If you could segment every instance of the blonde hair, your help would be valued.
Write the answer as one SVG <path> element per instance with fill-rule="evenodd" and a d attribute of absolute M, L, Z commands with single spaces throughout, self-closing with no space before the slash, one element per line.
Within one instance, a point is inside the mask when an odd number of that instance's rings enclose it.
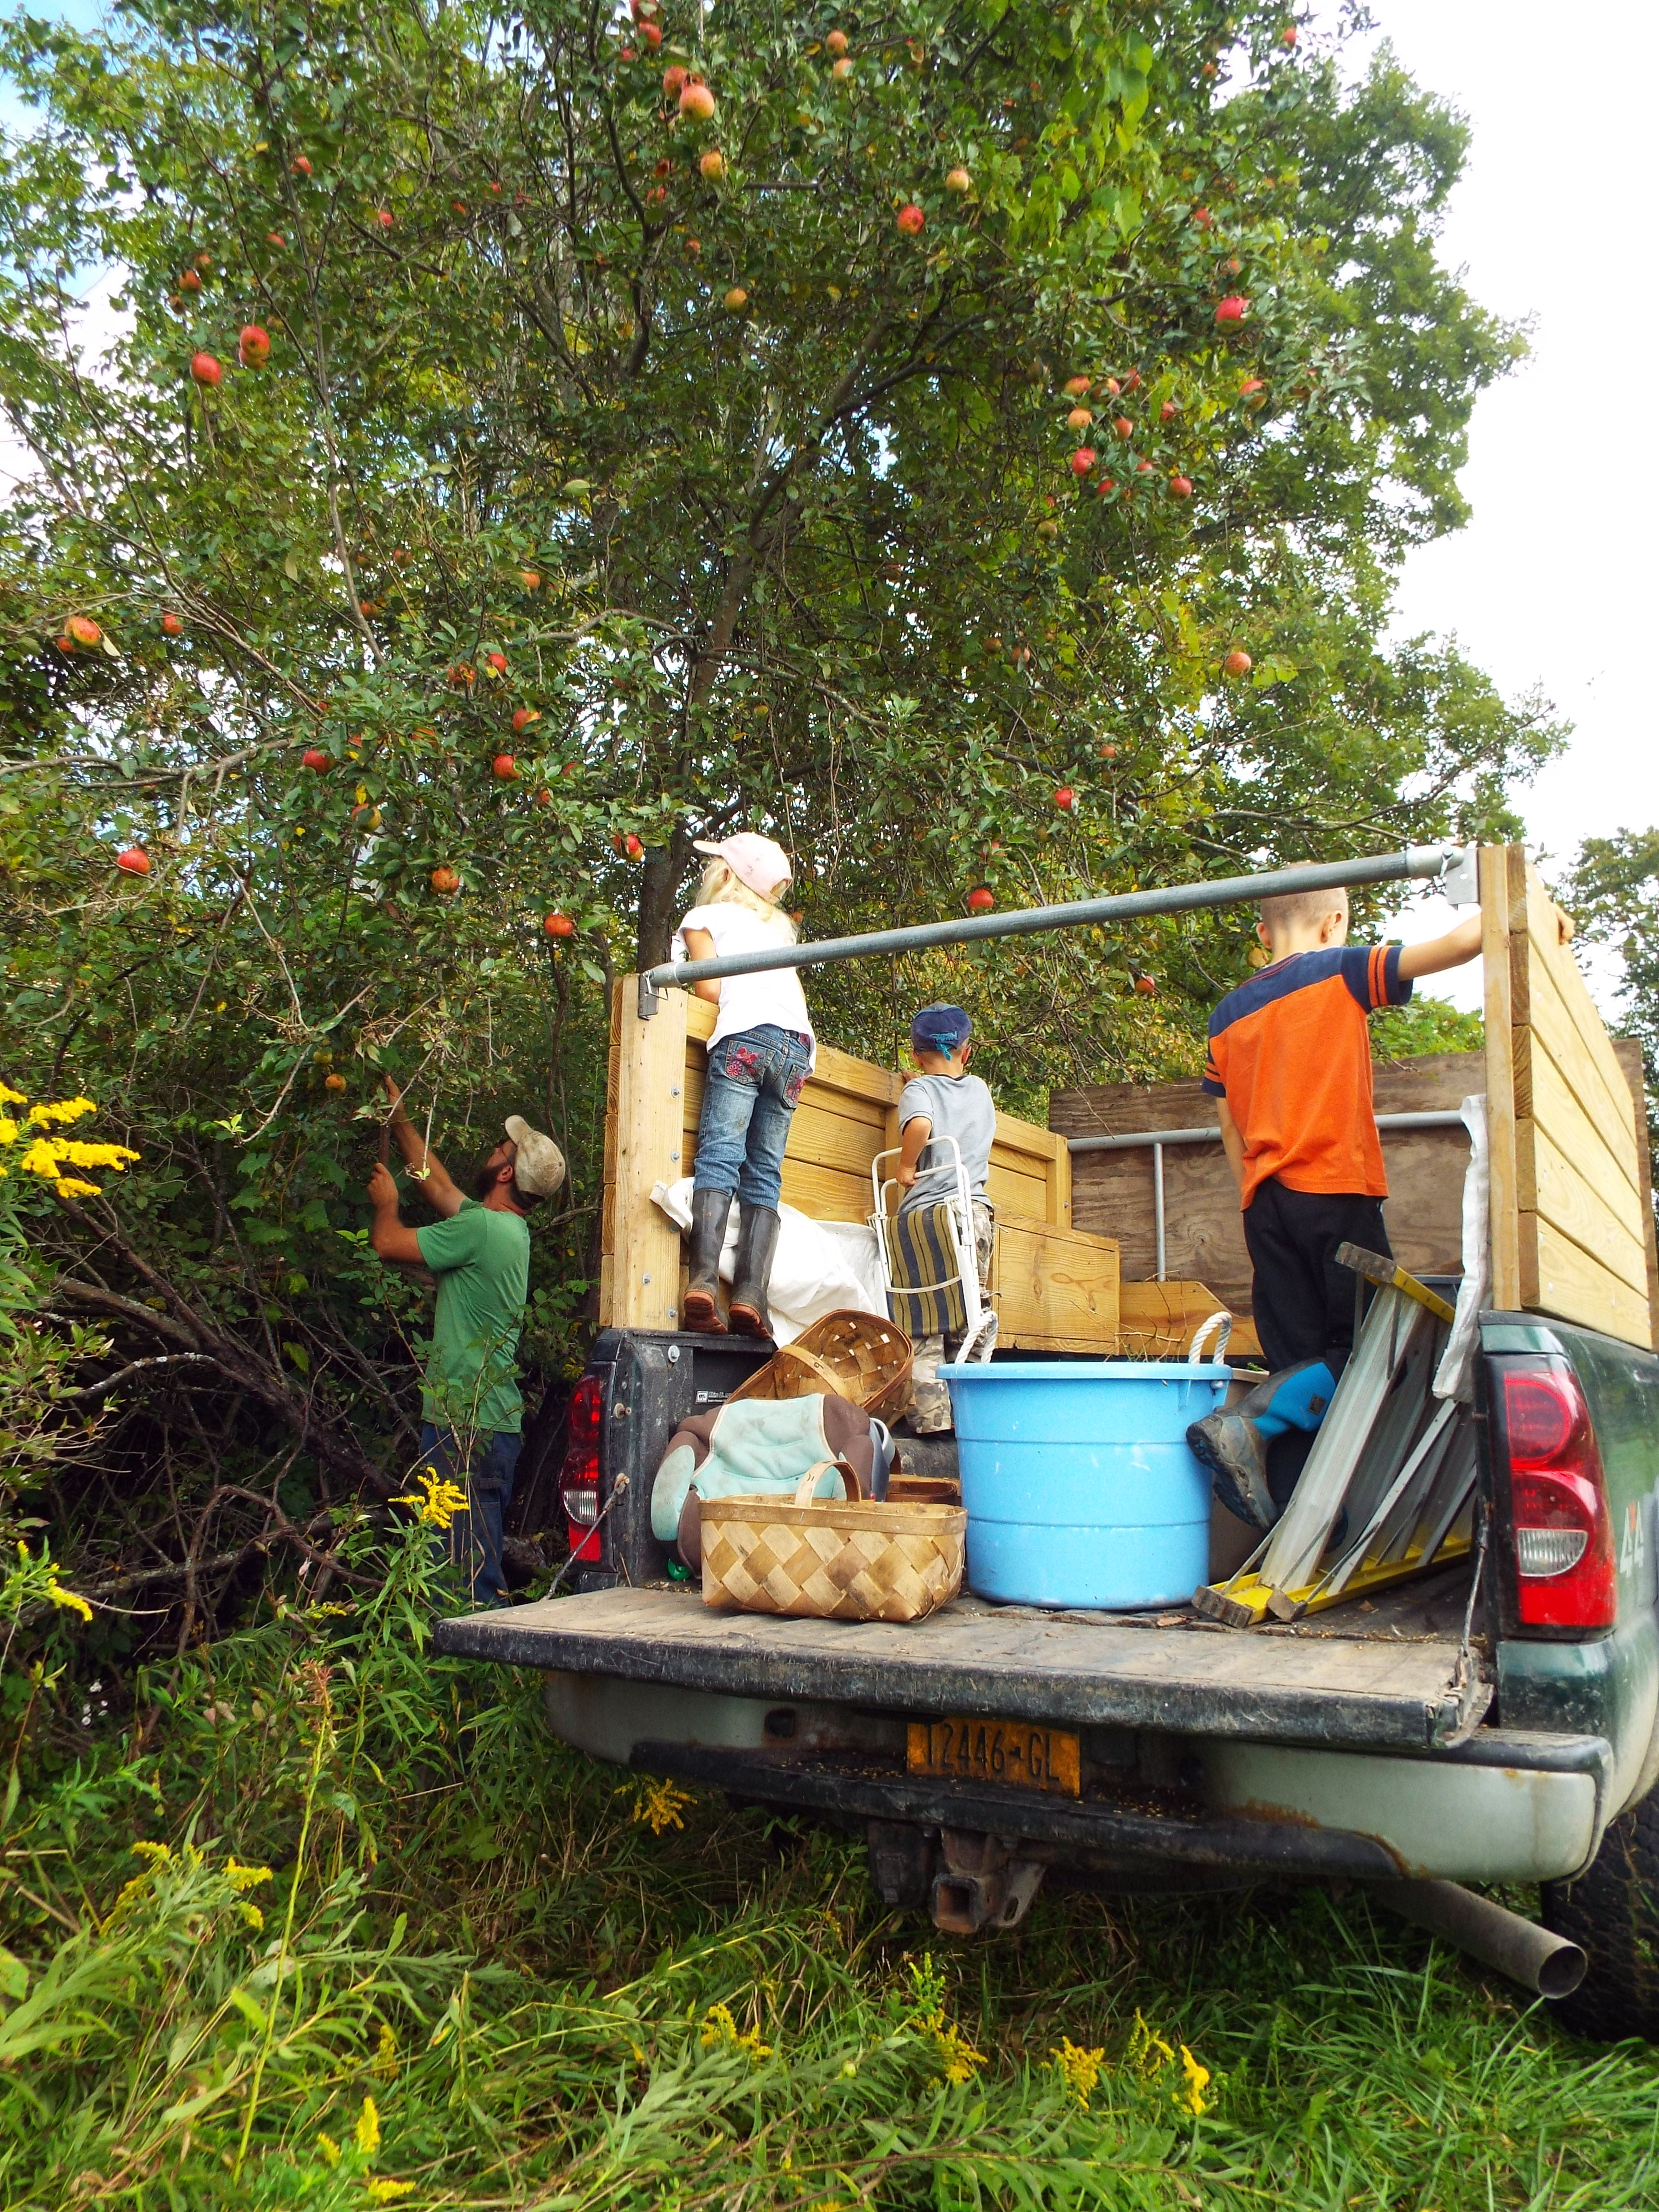
<path fill-rule="evenodd" d="M 722 858 L 711 857 L 703 868 L 697 899 L 697 904 L 729 903 L 738 906 L 769 923 L 783 942 L 794 943 L 796 936 L 794 926 L 788 915 L 774 902 L 747 886 Z"/>
<path fill-rule="evenodd" d="M 1303 927 L 1316 927 L 1328 915 L 1342 911 L 1348 899 L 1345 889 L 1338 887 L 1333 889 L 1294 890 L 1264 898 L 1260 903 L 1261 920 L 1270 932 Z"/>

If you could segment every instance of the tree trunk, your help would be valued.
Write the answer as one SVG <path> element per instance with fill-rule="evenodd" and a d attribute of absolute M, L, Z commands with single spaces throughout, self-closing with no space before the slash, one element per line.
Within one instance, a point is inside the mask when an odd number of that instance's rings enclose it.
<path fill-rule="evenodd" d="M 637 966 L 641 972 L 667 960 L 674 929 L 678 891 L 692 849 L 690 832 L 684 824 L 676 827 L 666 847 L 647 848 L 644 858 L 638 921 Z"/>

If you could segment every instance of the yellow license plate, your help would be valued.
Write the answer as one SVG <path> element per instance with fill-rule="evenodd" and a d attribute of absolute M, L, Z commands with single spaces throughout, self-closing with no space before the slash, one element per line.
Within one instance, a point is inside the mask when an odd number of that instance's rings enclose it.
<path fill-rule="evenodd" d="M 988 1782 L 1077 1796 L 1080 1794 L 1079 1739 L 1075 1734 L 1014 1722 L 952 1717 L 908 1723 L 907 1765 L 910 1773 L 978 1782 Z"/>

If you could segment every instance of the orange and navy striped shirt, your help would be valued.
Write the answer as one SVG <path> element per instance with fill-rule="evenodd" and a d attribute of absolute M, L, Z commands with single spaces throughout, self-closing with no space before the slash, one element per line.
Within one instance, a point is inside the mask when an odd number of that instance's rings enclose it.
<path fill-rule="evenodd" d="M 1259 1183 L 1270 1177 L 1301 1192 L 1387 1197 L 1387 1183 L 1375 1121 L 1367 1015 L 1375 1008 L 1408 1002 L 1413 983 L 1399 977 L 1400 945 L 1310 950 L 1285 957 L 1227 994 L 1211 1017 L 1203 1091 L 1225 1099 L 1244 1144 L 1242 1206 L 1248 1209 Z"/>

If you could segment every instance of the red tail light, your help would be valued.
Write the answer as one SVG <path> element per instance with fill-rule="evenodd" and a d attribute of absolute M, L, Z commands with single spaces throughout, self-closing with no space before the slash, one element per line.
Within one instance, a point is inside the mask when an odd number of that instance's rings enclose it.
<path fill-rule="evenodd" d="M 1508 1449 L 1519 1621 L 1522 1626 L 1560 1629 L 1604 1630 L 1615 1625 L 1617 1607 L 1616 1571 L 1603 1469 L 1589 1413 L 1577 1378 L 1565 1362 L 1506 1369 L 1503 1379 L 1504 1413 Z"/>
<path fill-rule="evenodd" d="M 599 1510 L 599 1443 L 603 1407 L 603 1385 L 599 1376 L 584 1374 L 573 1393 L 568 1409 L 568 1444 L 560 1478 L 561 1501 L 567 1516 L 570 1549 L 574 1558 L 583 1562 L 599 1560 L 603 1538 L 596 1525 Z"/>

